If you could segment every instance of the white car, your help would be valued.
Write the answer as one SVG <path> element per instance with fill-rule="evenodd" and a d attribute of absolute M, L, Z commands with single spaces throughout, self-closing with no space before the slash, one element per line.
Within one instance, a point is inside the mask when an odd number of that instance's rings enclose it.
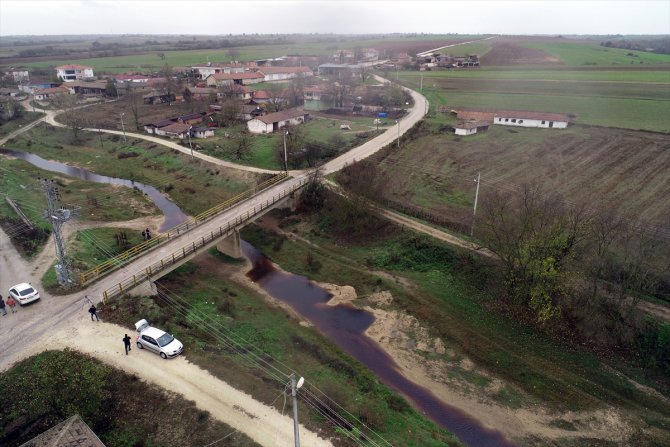
<path fill-rule="evenodd" d="M 183 344 L 171 335 L 162 330 L 150 326 L 145 318 L 135 323 L 136 330 L 139 334 L 136 341 L 138 349 L 147 349 L 157 353 L 164 359 L 176 357 L 183 351 Z"/>
<path fill-rule="evenodd" d="M 14 298 L 14 300 L 22 306 L 29 303 L 40 299 L 39 293 L 33 288 L 31 284 L 27 283 L 21 283 L 16 285 L 9 289 L 9 295 Z"/>

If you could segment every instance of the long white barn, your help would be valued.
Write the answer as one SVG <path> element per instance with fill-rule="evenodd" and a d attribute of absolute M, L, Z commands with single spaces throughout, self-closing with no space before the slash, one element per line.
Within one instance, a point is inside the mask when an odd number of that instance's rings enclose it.
<path fill-rule="evenodd" d="M 522 111 L 499 111 L 494 113 L 493 124 L 522 127 L 558 128 L 567 128 L 570 119 L 567 115 L 551 113 L 532 112 Z"/>

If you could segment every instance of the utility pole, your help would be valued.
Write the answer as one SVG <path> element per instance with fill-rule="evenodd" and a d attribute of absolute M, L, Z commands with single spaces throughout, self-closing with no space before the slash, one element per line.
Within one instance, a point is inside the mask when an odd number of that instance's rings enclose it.
<path fill-rule="evenodd" d="M 60 202 L 61 196 L 58 188 L 53 180 L 47 179 L 41 179 L 41 185 L 47 199 L 47 208 L 45 211 L 45 217 L 51 224 L 56 246 L 56 254 L 60 262 L 56 266 L 57 277 L 59 284 L 63 287 L 69 287 L 72 283 L 70 268 L 66 255 L 65 246 L 65 242 L 62 235 L 62 225 L 72 217 L 73 213 L 69 209 L 65 209 L 62 205 L 56 209 L 56 202 Z"/>
<path fill-rule="evenodd" d="M 121 112 L 120 117 L 122 128 L 124 138 L 124 142 L 127 142 L 123 117 L 126 114 Z"/>
<path fill-rule="evenodd" d="M 286 137 L 288 135 L 288 131 L 285 131 L 283 135 L 284 156 L 285 166 L 285 171 L 288 172 L 287 156 L 287 152 Z"/>
<path fill-rule="evenodd" d="M 302 386 L 304 382 L 304 378 L 301 377 L 296 384 L 296 377 L 293 372 L 290 376 L 292 391 L 293 407 L 294 419 L 294 439 L 295 447 L 300 447 L 299 434 L 298 412 L 297 401 L 297 390 Z"/>
<path fill-rule="evenodd" d="M 423 89 L 423 75 L 422 73 L 420 80 L 420 90 L 422 93 Z"/>
<path fill-rule="evenodd" d="M 399 150 L 400 146 L 400 120 L 396 120 L 398 133 L 397 142 L 397 147 Z"/>
<path fill-rule="evenodd" d="M 477 206 L 480 183 L 481 173 L 479 172 L 477 177 L 475 180 L 476 184 L 476 192 L 474 204 L 472 221 L 470 235 L 472 237 L 474 233 L 474 229 L 476 212 Z"/>
<path fill-rule="evenodd" d="M 194 157 L 192 144 L 191 139 L 191 134 L 192 126 L 190 126 L 188 130 L 188 139 L 190 148 L 191 156 L 191 161 L 194 161 Z"/>

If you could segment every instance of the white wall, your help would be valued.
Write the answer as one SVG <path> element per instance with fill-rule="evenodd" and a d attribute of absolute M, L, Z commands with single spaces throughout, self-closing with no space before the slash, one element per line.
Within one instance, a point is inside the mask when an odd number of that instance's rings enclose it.
<path fill-rule="evenodd" d="M 247 121 L 247 126 L 250 132 L 259 134 L 262 133 L 271 133 L 273 128 L 272 124 L 267 124 L 255 118 Z"/>
<path fill-rule="evenodd" d="M 455 134 L 458 135 L 469 135 L 473 134 L 477 132 L 477 129 L 475 128 L 471 129 L 455 128 Z"/>
<path fill-rule="evenodd" d="M 566 128 L 568 125 L 568 123 L 564 121 L 557 121 L 541 120 L 517 118 L 504 117 L 500 117 L 496 116 L 493 123 L 495 124 L 511 126 L 523 127 L 558 128 Z M 553 123 L 553 125 L 549 124 Z"/>

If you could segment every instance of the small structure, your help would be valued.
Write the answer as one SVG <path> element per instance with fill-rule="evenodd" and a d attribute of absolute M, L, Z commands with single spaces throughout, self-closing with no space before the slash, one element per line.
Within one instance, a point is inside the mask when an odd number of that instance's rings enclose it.
<path fill-rule="evenodd" d="M 565 128 L 568 126 L 569 118 L 567 115 L 551 113 L 532 112 L 522 111 L 499 111 L 494 113 L 493 124 L 522 127 L 560 128 Z"/>
<path fill-rule="evenodd" d="M 255 72 L 247 72 L 243 73 L 218 73 L 210 75 L 206 78 L 206 85 L 212 87 L 222 87 L 234 84 L 245 85 L 257 83 L 263 81 L 265 76 L 261 73 Z"/>
<path fill-rule="evenodd" d="M 8 88 L 0 88 L 0 96 L 14 97 L 19 96 L 22 92 L 18 89 Z"/>
<path fill-rule="evenodd" d="M 280 67 L 268 66 L 266 67 L 261 67 L 257 72 L 264 74 L 264 81 L 266 82 L 292 79 L 298 77 L 310 77 L 314 75 L 313 71 L 308 67 Z"/>
<path fill-rule="evenodd" d="M 61 96 L 66 94 L 70 94 L 70 90 L 65 86 L 60 86 L 56 87 L 47 88 L 39 89 L 34 89 L 34 99 L 40 101 L 47 101 L 57 96 Z"/>
<path fill-rule="evenodd" d="M 212 95 L 216 96 L 217 93 L 215 89 L 206 87 L 188 87 L 189 91 L 191 92 L 191 96 L 193 100 L 208 100 Z"/>
<path fill-rule="evenodd" d="M 154 90 L 149 93 L 143 96 L 144 104 L 158 104 L 174 102 L 177 99 L 173 93 L 169 93 L 165 91 Z"/>
<path fill-rule="evenodd" d="M 29 83 L 29 73 L 27 70 L 17 69 L 10 68 L 9 71 L 5 71 L 5 76 L 12 79 L 16 83 L 20 83 L 25 81 Z"/>
<path fill-rule="evenodd" d="M 75 415 L 58 424 L 22 445 L 22 447 L 106 447 L 85 422 L 77 415 Z"/>
<path fill-rule="evenodd" d="M 105 81 L 89 81 L 75 80 L 63 85 L 70 89 L 71 94 L 97 95 L 101 95 L 106 92 L 107 82 Z"/>
<path fill-rule="evenodd" d="M 164 120 L 157 122 L 144 125 L 144 128 L 146 132 L 152 134 L 156 134 L 156 129 L 159 129 L 175 123 L 176 122 L 170 119 L 166 119 L 168 120 Z"/>
<path fill-rule="evenodd" d="M 247 126 L 250 132 L 258 134 L 269 133 L 276 131 L 288 125 L 297 125 L 304 122 L 308 118 L 309 114 L 305 112 L 303 108 L 294 108 L 253 118 L 247 122 Z"/>
<path fill-rule="evenodd" d="M 488 130 L 489 126 L 489 122 L 479 121 L 473 121 L 469 122 L 463 122 L 458 124 L 454 126 L 454 133 L 457 135 L 471 135 L 479 132 Z"/>
<path fill-rule="evenodd" d="M 264 109 L 254 104 L 245 104 L 240 106 L 240 111 L 238 115 L 238 119 L 240 119 L 244 121 L 248 121 L 252 119 L 265 114 L 266 112 Z"/>
<path fill-rule="evenodd" d="M 194 138 L 207 138 L 214 135 L 215 132 L 213 128 L 205 127 L 193 127 L 191 130 L 192 134 Z"/>
<path fill-rule="evenodd" d="M 68 82 L 78 80 L 90 79 L 94 78 L 94 72 L 92 67 L 73 64 L 67 64 L 55 68 L 57 77 L 63 81 Z"/>
<path fill-rule="evenodd" d="M 184 115 L 177 117 L 177 122 L 179 123 L 192 125 L 201 123 L 203 120 L 203 115 L 200 113 L 194 113 L 190 114 Z"/>
<path fill-rule="evenodd" d="M 197 73 L 200 79 L 205 79 L 209 76 L 213 74 L 228 73 L 242 73 L 246 71 L 245 65 L 237 63 L 211 63 L 209 62 L 204 64 L 192 66 L 191 68 L 193 72 Z"/>
<path fill-rule="evenodd" d="M 192 126 L 188 124 L 178 123 L 172 123 L 172 124 L 162 127 L 155 129 L 154 133 L 157 135 L 166 136 L 172 138 L 177 138 L 182 139 L 188 136 Z"/>

